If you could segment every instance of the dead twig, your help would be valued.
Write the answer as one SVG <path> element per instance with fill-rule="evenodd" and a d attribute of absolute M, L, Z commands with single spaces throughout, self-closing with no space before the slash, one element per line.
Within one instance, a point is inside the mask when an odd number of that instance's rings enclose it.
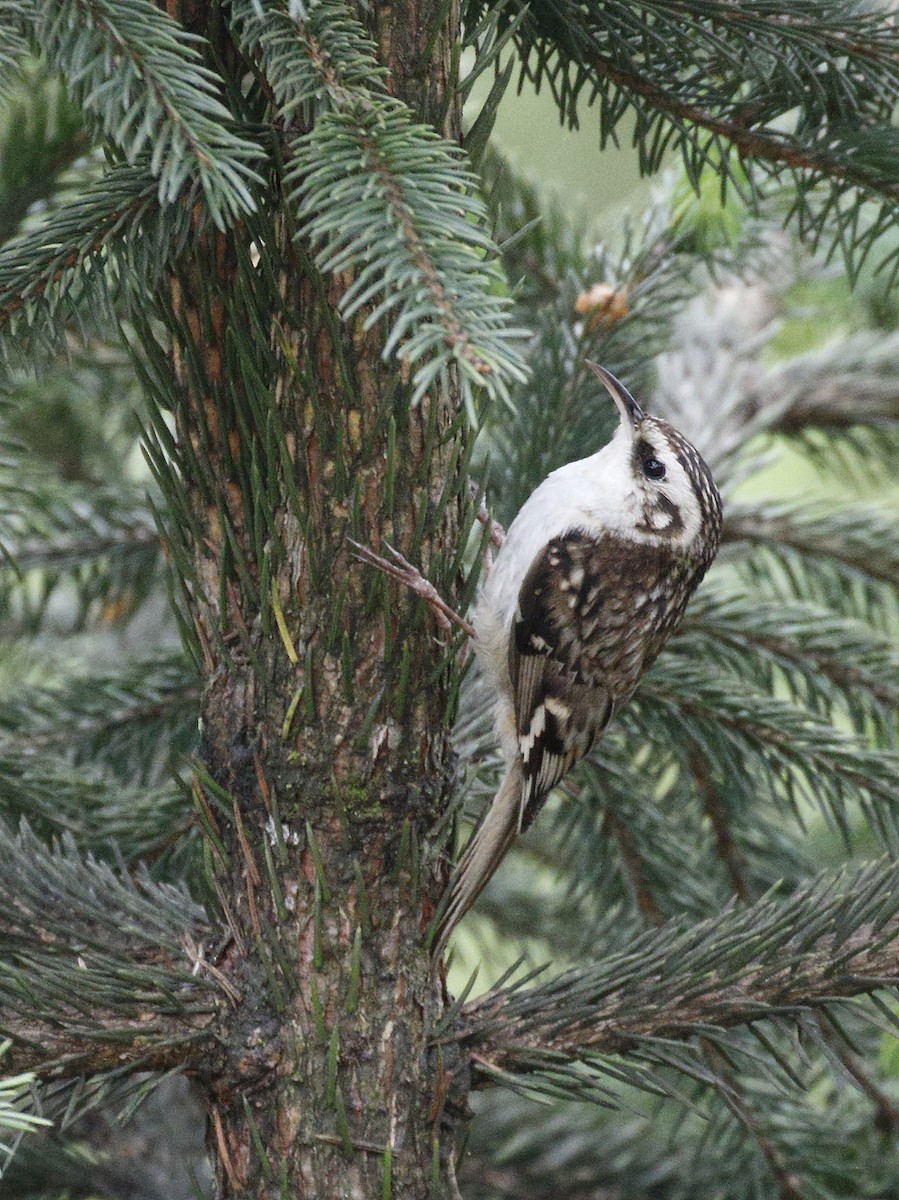
<path fill-rule="evenodd" d="M 370 548 L 348 539 L 358 559 L 401 583 L 423 599 L 432 610 L 439 625 L 445 632 L 451 632 L 454 625 L 464 631 L 469 638 L 473 638 L 475 633 L 473 626 L 461 616 L 442 598 L 434 585 L 398 551 L 387 543 L 383 543 L 393 560 L 389 560 L 377 554 Z"/>
<path fill-rule="evenodd" d="M 502 525 L 492 517 L 487 507 L 484 499 L 480 497 L 477 518 L 479 522 L 490 530 L 490 541 L 497 549 L 501 548 L 505 540 L 506 532 Z"/>

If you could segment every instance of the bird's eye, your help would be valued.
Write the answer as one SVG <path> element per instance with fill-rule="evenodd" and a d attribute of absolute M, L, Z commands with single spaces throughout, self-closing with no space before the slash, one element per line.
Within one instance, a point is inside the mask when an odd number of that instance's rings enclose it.
<path fill-rule="evenodd" d="M 664 478 L 666 474 L 666 467 L 659 459 L 653 456 L 649 456 L 641 461 L 641 470 L 646 477 L 653 480 L 660 480 Z"/>

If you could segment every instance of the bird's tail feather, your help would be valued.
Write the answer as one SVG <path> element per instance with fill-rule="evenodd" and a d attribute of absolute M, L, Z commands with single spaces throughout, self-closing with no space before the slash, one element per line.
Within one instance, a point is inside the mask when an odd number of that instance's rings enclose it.
<path fill-rule="evenodd" d="M 508 769 L 492 802 L 480 825 L 469 840 L 451 878 L 447 892 L 448 898 L 445 909 L 440 917 L 433 952 L 435 959 L 441 954 L 452 931 L 474 902 L 496 870 L 520 827 L 523 785 L 522 761 L 516 759 Z"/>

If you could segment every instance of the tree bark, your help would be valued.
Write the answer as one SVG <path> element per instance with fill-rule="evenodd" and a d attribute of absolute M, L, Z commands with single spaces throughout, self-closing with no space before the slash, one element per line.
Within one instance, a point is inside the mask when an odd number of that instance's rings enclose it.
<path fill-rule="evenodd" d="M 447 799 L 453 768 L 448 736 L 458 675 L 455 647 L 441 643 L 422 603 L 354 560 L 348 538 L 377 549 L 386 539 L 422 568 L 451 603 L 457 590 L 460 529 L 469 500 L 463 463 L 466 434 L 455 393 L 432 391 L 412 410 L 402 370 L 381 361 L 382 330 L 341 323 L 335 310 L 348 280 L 324 279 L 314 270 L 275 189 L 262 248 L 248 228 L 201 235 L 172 276 L 161 306 L 169 332 L 182 523 L 168 532 L 171 551 L 188 575 L 187 603 L 204 666 L 202 763 L 195 787 L 216 894 L 229 932 L 217 965 L 239 997 L 222 1016 L 218 1053 L 204 1081 L 210 1109 L 210 1143 L 221 1197 L 440 1197 L 448 1148 L 444 1106 L 452 1073 L 428 1054 L 429 1037 L 443 1002 L 422 938 L 446 881 L 428 836 Z M 458 138 L 459 113 L 447 90 L 458 31 L 457 5 L 402 1 L 361 10 L 390 70 L 389 87 L 423 117 Z M 253 252 L 266 254 L 280 291 L 277 309 L 261 316 L 245 293 Z M 265 322 L 267 344 L 252 372 L 235 350 L 236 331 Z M 172 15 L 208 34 L 207 12 L 193 3 Z M 218 34 L 220 63 L 234 56 L 225 34 Z"/>

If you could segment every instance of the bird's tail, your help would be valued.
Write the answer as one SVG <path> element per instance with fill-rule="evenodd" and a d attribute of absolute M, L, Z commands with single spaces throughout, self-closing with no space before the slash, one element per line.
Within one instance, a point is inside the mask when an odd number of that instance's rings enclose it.
<path fill-rule="evenodd" d="M 474 902 L 496 870 L 520 827 L 523 789 L 523 774 L 521 760 L 517 758 L 508 769 L 492 802 L 480 825 L 469 840 L 448 884 L 446 905 L 437 925 L 433 949 L 435 959 L 440 956 L 452 931 Z"/>

